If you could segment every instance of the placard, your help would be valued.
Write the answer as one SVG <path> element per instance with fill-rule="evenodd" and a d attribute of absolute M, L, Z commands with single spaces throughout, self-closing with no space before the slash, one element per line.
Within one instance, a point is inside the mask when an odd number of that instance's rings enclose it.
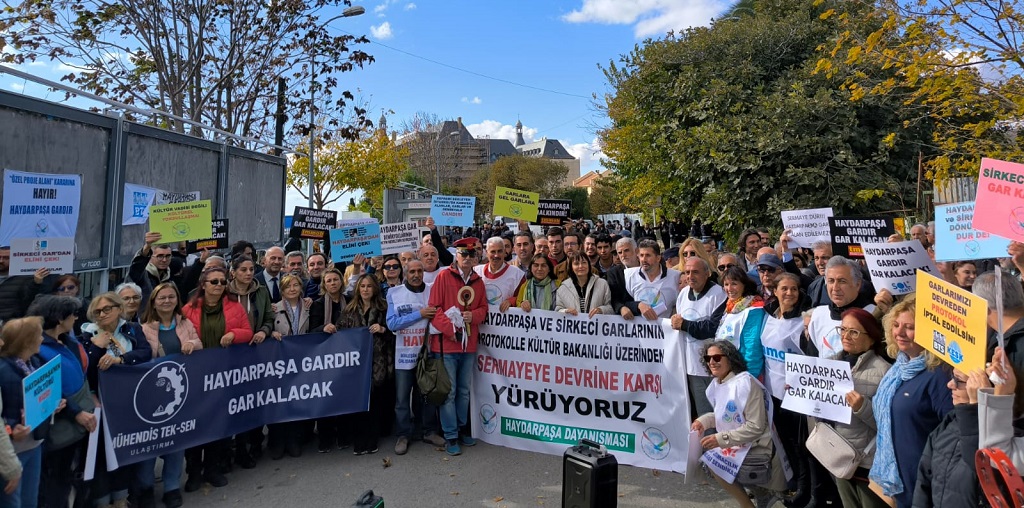
<path fill-rule="evenodd" d="M 149 208 L 154 202 L 156 195 L 160 191 L 157 189 L 135 184 L 126 183 L 124 189 L 123 195 L 122 216 L 122 225 L 129 225 L 146 224 L 149 216 Z"/>
<path fill-rule="evenodd" d="M 289 231 L 289 237 L 295 238 L 321 240 L 326 239 L 330 230 L 335 228 L 337 223 L 337 212 L 332 210 L 321 210 L 296 206 L 292 218 L 292 222 Z"/>
<path fill-rule="evenodd" d="M 913 239 L 909 241 L 886 243 L 865 243 L 861 245 L 873 285 L 876 290 L 887 289 L 893 295 L 903 295 L 913 293 L 916 286 L 916 271 L 921 270 L 934 274 L 939 272 L 918 239 Z"/>
<path fill-rule="evenodd" d="M 781 216 L 784 230 L 789 230 L 789 244 L 791 248 L 796 247 L 812 248 L 814 243 L 820 241 L 830 241 L 830 232 L 828 218 L 833 216 L 833 208 L 826 208 L 781 211 Z"/>
<path fill-rule="evenodd" d="M 890 217 L 828 217 L 833 254 L 850 258 L 863 258 L 863 253 L 860 243 L 885 243 L 889 237 L 895 233 L 894 220 Z"/>
<path fill-rule="evenodd" d="M 969 372 L 985 366 L 987 339 L 987 304 L 986 300 L 967 291 L 923 271 L 917 273 L 917 300 L 915 320 L 915 342 L 939 357 L 952 366 L 964 372 Z"/>
<path fill-rule="evenodd" d="M 418 226 L 415 221 L 380 225 L 381 255 L 396 254 L 407 251 L 418 251 L 420 244 L 420 235 Z"/>
<path fill-rule="evenodd" d="M 537 221 L 539 195 L 538 193 L 497 186 L 495 192 L 493 211 L 493 215 L 532 222 Z"/>
<path fill-rule="evenodd" d="M 357 254 L 361 254 L 368 258 L 381 255 L 381 229 L 375 220 L 370 223 L 349 226 L 330 230 L 331 254 L 332 260 L 336 263 L 352 261 Z"/>
<path fill-rule="evenodd" d="M 158 205 L 199 201 L 201 196 L 199 191 L 183 192 L 177 192 L 158 190 L 154 198 L 154 204 Z"/>
<path fill-rule="evenodd" d="M 785 357 L 786 381 L 786 389 L 781 408 L 818 418 L 849 424 L 852 417 L 852 409 L 846 404 L 846 394 L 854 390 L 854 383 L 851 372 L 851 365 L 847 362 L 788 353 Z"/>
<path fill-rule="evenodd" d="M 229 228 L 229 219 L 216 219 L 211 222 L 212 232 L 212 237 L 205 239 L 186 242 L 186 249 L 187 253 L 197 253 L 207 249 L 215 250 L 216 249 L 226 249 L 230 247 L 228 238 Z"/>
<path fill-rule="evenodd" d="M 5 169 L 2 208 L 0 215 L 0 246 L 10 246 L 13 238 L 75 238 L 80 210 L 81 188 L 81 175 L 30 173 Z"/>
<path fill-rule="evenodd" d="M 460 196 L 432 195 L 431 202 L 430 215 L 434 220 L 436 226 L 453 226 L 470 227 L 474 224 L 475 205 L 476 197 Z"/>
<path fill-rule="evenodd" d="M 212 237 L 212 205 L 210 200 L 197 201 L 151 206 L 150 210 L 149 231 L 161 233 L 163 243 L 174 243 L 182 241 L 206 239 Z"/>
<path fill-rule="evenodd" d="M 74 272 L 74 256 L 75 244 L 73 238 L 14 238 L 11 243 L 9 275 L 33 275 L 39 268 L 45 268 L 54 274 L 65 274 Z"/>
<path fill-rule="evenodd" d="M 538 208 L 537 219 L 533 222 L 538 225 L 557 226 L 561 226 L 564 222 L 569 220 L 572 200 L 546 199 L 540 199 L 538 202 Z"/>
<path fill-rule="evenodd" d="M 1024 242 L 1024 164 L 1020 164 L 992 159 L 983 158 L 979 175 L 975 212 L 972 224 L 975 229 L 1020 242 Z"/>
<path fill-rule="evenodd" d="M 1007 256 L 1007 249 L 1010 243 L 1008 239 L 975 229 L 972 224 L 974 215 L 975 202 L 963 202 L 954 204 L 935 206 L 935 245 L 934 249 L 936 261 L 950 261 L 988 259 Z"/>
<path fill-rule="evenodd" d="M 25 425 L 33 429 L 37 427 L 52 415 L 56 410 L 62 397 L 61 386 L 61 366 L 59 355 L 37 369 L 23 379 L 24 409 Z"/>

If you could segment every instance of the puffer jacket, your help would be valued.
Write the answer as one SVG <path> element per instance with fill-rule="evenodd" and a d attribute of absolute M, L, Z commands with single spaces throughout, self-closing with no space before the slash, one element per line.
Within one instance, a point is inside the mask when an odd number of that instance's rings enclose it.
<path fill-rule="evenodd" d="M 235 280 L 228 284 L 228 298 L 232 301 L 239 303 L 243 308 L 248 316 L 250 325 L 254 333 L 262 332 L 269 336 L 274 329 L 274 312 L 273 305 L 269 291 L 265 286 L 260 285 L 253 281 L 245 288 L 240 287 Z"/>
<path fill-rule="evenodd" d="M 917 482 L 914 490 L 913 507 L 971 508 L 988 505 L 984 502 L 975 466 L 975 457 L 979 441 L 978 404 L 960 404 L 955 406 L 953 411 L 949 412 L 940 424 L 930 435 L 924 449 L 918 469 Z"/>
<path fill-rule="evenodd" d="M 865 399 L 860 409 L 853 412 L 850 424 L 834 422 L 834 427 L 838 434 L 845 438 L 856 449 L 866 453 L 859 466 L 870 470 L 874 456 L 874 445 L 877 432 L 876 421 L 873 413 L 872 400 L 877 391 L 880 382 L 891 365 L 872 351 L 870 350 L 863 353 L 857 360 L 851 371 L 854 382 L 854 389 Z"/>

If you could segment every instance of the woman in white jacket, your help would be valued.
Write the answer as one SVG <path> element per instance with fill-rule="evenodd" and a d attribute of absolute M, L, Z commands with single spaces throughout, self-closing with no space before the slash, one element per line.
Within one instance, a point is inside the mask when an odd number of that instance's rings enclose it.
<path fill-rule="evenodd" d="M 1015 401 L 1020 396 L 1016 392 L 1017 374 L 1001 348 L 997 348 L 987 372 L 983 372 L 979 369 L 971 373 L 967 383 L 967 391 L 972 403 L 977 401 L 979 422 L 979 449 L 995 447 L 1003 450 L 1011 460 L 1018 471 L 1024 470 L 1024 437 L 1017 437 L 1015 423 L 1019 418 L 1020 406 L 1024 405 Z M 989 380 L 988 375 L 993 373 L 1002 378 L 1005 382 L 993 387 Z"/>
<path fill-rule="evenodd" d="M 585 254 L 577 253 L 570 256 L 567 260 L 571 269 L 569 276 L 559 287 L 556 294 L 556 311 L 574 315 L 585 313 L 592 317 L 597 314 L 612 314 L 610 289 L 607 282 L 594 274 L 589 258 Z"/>

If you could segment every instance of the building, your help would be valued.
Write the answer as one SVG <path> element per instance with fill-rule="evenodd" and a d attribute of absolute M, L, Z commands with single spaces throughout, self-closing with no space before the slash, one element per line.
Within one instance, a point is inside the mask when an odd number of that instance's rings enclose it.
<path fill-rule="evenodd" d="M 576 179 L 572 182 L 572 186 L 586 189 L 588 196 L 592 193 L 596 185 L 597 181 L 604 177 L 607 172 L 590 171 L 586 174 Z"/>

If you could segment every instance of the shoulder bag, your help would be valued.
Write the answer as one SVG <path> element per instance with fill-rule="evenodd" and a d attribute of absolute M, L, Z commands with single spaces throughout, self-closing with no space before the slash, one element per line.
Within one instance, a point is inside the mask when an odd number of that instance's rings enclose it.
<path fill-rule="evenodd" d="M 443 335 L 439 338 L 440 352 L 440 357 L 436 358 L 429 357 L 429 333 L 430 327 L 428 323 L 425 331 L 423 344 L 418 354 L 416 365 L 416 381 L 421 393 L 430 405 L 441 406 L 447 400 L 452 388 L 451 382 L 443 361 Z"/>
<path fill-rule="evenodd" d="M 806 448 L 827 470 L 837 478 L 846 479 L 851 478 L 863 459 L 863 452 L 856 449 L 830 425 L 822 421 L 818 421 L 812 429 L 806 442 Z"/>
<path fill-rule="evenodd" d="M 71 416 L 69 411 L 63 411 L 56 414 L 44 444 L 46 451 L 52 451 L 61 449 L 74 444 L 88 435 L 88 431 Z M 79 406 L 82 411 L 93 413 L 96 408 L 95 400 L 90 391 L 88 382 L 84 381 L 81 388 L 68 398 Z"/>

